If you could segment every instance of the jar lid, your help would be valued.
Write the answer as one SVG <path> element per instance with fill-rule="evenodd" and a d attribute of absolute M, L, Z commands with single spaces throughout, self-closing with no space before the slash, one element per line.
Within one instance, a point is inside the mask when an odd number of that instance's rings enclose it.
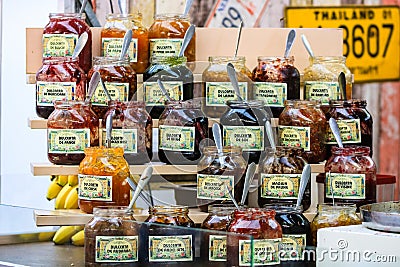
<path fill-rule="evenodd" d="M 345 156 L 350 156 L 365 155 L 369 155 L 370 151 L 370 147 L 364 146 L 350 145 L 346 145 L 342 148 L 337 146 L 332 146 L 331 150 L 332 154 L 336 155 Z"/>
<path fill-rule="evenodd" d="M 118 217 L 119 216 L 130 216 L 134 214 L 134 212 L 133 210 L 128 208 L 128 206 L 95 206 L 97 207 L 93 207 L 93 215 L 96 216 L 108 216 L 106 217 L 114 216 Z M 134 220 L 133 216 L 132 219 L 133 220 Z"/>

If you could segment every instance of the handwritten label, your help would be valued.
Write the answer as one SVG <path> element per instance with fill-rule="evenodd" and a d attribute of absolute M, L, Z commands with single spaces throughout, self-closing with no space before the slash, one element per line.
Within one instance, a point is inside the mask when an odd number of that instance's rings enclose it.
<path fill-rule="evenodd" d="M 347 120 L 336 120 L 339 128 L 342 141 L 342 143 L 361 143 L 361 130 L 360 119 L 351 119 Z M 325 144 L 337 144 L 336 140 L 330 127 L 327 127 L 326 140 Z"/>
<path fill-rule="evenodd" d="M 120 263 L 129 262 L 138 262 L 138 236 L 96 236 L 96 243 L 95 256 L 96 254 L 95 262 L 116 262 Z"/>
<path fill-rule="evenodd" d="M 126 154 L 137 153 L 137 129 L 112 129 L 111 136 L 111 147 L 123 147 L 124 149 L 124 153 Z M 106 137 L 106 129 L 102 129 L 102 142 L 103 146 L 107 146 Z"/>
<path fill-rule="evenodd" d="M 76 153 L 84 153 L 84 149 L 90 145 L 90 129 L 48 129 L 48 153 L 61 153 L 65 154 Z"/>
<path fill-rule="evenodd" d="M 50 57 L 71 57 L 75 48 L 75 45 L 78 39 L 78 34 L 43 34 L 42 40 L 43 50 L 43 58 Z"/>
<path fill-rule="evenodd" d="M 281 261 L 293 261 L 304 260 L 304 255 L 303 251 L 305 250 L 306 244 L 306 234 L 283 234 L 280 246 L 281 258 L 280 256 Z"/>
<path fill-rule="evenodd" d="M 160 262 L 191 261 L 193 260 L 192 249 L 192 235 L 182 235 L 178 236 L 149 236 L 149 262 Z"/>
<path fill-rule="evenodd" d="M 278 128 L 278 136 L 280 145 L 284 146 L 293 147 L 300 147 L 304 149 L 304 151 L 310 151 L 310 127 L 303 127 L 287 126 L 283 126 L 279 125 Z"/>
<path fill-rule="evenodd" d="M 311 81 L 305 81 L 305 99 L 312 100 L 317 100 L 321 101 L 322 104 L 329 104 L 330 99 L 331 100 L 336 100 L 340 99 L 340 93 L 339 84 L 336 82 Z"/>
<path fill-rule="evenodd" d="M 159 87 L 157 82 L 144 82 L 143 85 L 144 100 L 147 106 L 164 105 L 164 104 L 167 99 L 164 95 Z M 163 84 L 166 90 L 169 94 L 172 99 L 178 100 L 182 100 L 183 98 L 183 81 L 163 81 Z"/>
<path fill-rule="evenodd" d="M 274 107 L 284 107 L 284 103 L 287 98 L 287 84 L 285 83 L 280 83 L 260 82 L 254 82 L 253 87 L 253 95 L 254 99 L 261 100 L 265 102 L 267 106 Z"/>
<path fill-rule="evenodd" d="M 365 174 L 356 174 L 326 173 L 326 198 L 332 198 L 332 193 L 331 184 L 332 182 L 334 198 L 341 199 L 365 199 Z"/>
<path fill-rule="evenodd" d="M 261 197 L 264 198 L 290 199 L 297 199 L 299 187 L 299 181 L 302 174 L 271 174 L 261 173 Z"/>
<path fill-rule="evenodd" d="M 112 176 L 102 176 L 90 175 L 78 174 L 79 187 L 78 193 L 79 199 L 89 200 L 104 201 L 112 201 Z"/>
<path fill-rule="evenodd" d="M 209 235 L 209 261 L 217 261 L 221 262 L 222 261 L 226 261 L 227 257 L 227 239 L 226 235 Z"/>
<path fill-rule="evenodd" d="M 178 56 L 180 50 L 182 46 L 183 41 L 184 40 L 179 38 L 175 39 L 151 39 L 149 40 L 150 44 L 150 58 L 156 57 L 160 58 L 165 57 Z"/>
<path fill-rule="evenodd" d="M 37 97 L 36 102 L 38 106 L 54 106 L 53 102 L 57 100 L 75 100 L 75 94 L 74 96 L 76 86 L 76 82 L 49 82 L 39 81 L 36 83 Z"/>
<path fill-rule="evenodd" d="M 197 198 L 202 199 L 225 200 L 229 199 L 229 194 L 226 190 L 225 183 L 233 196 L 234 194 L 234 176 L 211 175 L 205 174 L 197 174 Z"/>
<path fill-rule="evenodd" d="M 102 38 L 102 48 L 101 50 L 102 56 L 109 57 L 119 57 L 121 54 L 123 43 L 124 38 Z M 138 39 L 136 38 L 132 38 L 132 39 L 127 52 L 127 56 L 128 54 L 131 62 L 137 62 L 138 51 Z"/>
<path fill-rule="evenodd" d="M 252 241 L 248 240 L 239 240 L 239 266 L 262 266 L 267 265 L 280 264 L 279 251 L 279 246 L 281 240 L 280 238 L 276 239 L 253 239 L 253 250 L 251 244 Z"/>
<path fill-rule="evenodd" d="M 195 127 L 180 127 L 176 126 L 160 125 L 159 128 L 159 149 L 169 150 L 174 151 L 194 151 L 195 133 Z"/>
<path fill-rule="evenodd" d="M 129 101 L 129 87 L 130 87 L 129 83 L 106 82 L 105 82 L 105 85 L 110 95 L 112 100 L 115 100 L 123 102 Z M 106 95 L 102 86 L 101 83 L 99 83 L 92 97 L 92 105 L 101 106 L 107 106 L 109 101 L 107 95 Z"/>
<path fill-rule="evenodd" d="M 230 82 L 206 82 L 206 106 L 226 106 L 226 102 L 229 100 L 237 100 L 237 97 L 232 85 Z M 247 101 L 247 82 L 239 82 L 239 91 L 241 96 Z"/>

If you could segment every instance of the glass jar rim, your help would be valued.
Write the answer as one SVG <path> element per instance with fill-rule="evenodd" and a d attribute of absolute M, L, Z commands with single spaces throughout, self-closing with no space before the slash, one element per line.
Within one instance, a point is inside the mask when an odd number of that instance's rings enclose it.
<path fill-rule="evenodd" d="M 237 99 L 233 100 L 229 100 L 226 102 L 229 107 L 234 108 L 261 108 L 265 106 L 265 101 L 263 100 L 242 100 Z"/>
<path fill-rule="evenodd" d="M 366 146 L 349 145 L 345 145 L 343 148 L 336 146 L 332 146 L 331 151 L 333 155 L 341 156 L 339 155 L 348 156 L 354 156 L 361 155 L 365 156 L 369 155 L 370 151 L 370 147 Z"/>
<path fill-rule="evenodd" d="M 50 20 L 52 18 L 78 18 L 84 20 L 86 19 L 86 14 L 84 12 L 80 13 L 72 13 L 74 12 L 68 13 L 55 12 L 53 13 L 49 13 Z"/>
<path fill-rule="evenodd" d="M 209 62 L 221 62 L 228 63 L 241 62 L 245 62 L 246 59 L 245 56 L 213 56 L 209 56 L 208 58 Z"/>
<path fill-rule="evenodd" d="M 88 147 L 84 149 L 84 154 L 87 155 L 92 155 L 96 154 L 103 155 L 110 155 L 123 156 L 124 154 L 124 149 L 121 147 L 113 147 L 109 148 L 104 146 L 98 147 L 100 146 L 91 146 L 93 147 Z"/>
<path fill-rule="evenodd" d="M 242 147 L 234 146 L 223 146 L 222 149 L 222 153 L 225 154 L 242 154 Z M 204 154 L 213 154 L 214 156 L 218 156 L 218 151 L 216 147 L 217 146 L 206 146 L 202 148 Z"/>
<path fill-rule="evenodd" d="M 229 201 L 229 202 L 222 204 L 212 204 L 208 206 L 208 212 L 211 214 L 229 214 L 233 213 L 234 210 L 236 210 L 236 206 L 232 203 L 234 202 Z"/>
<path fill-rule="evenodd" d="M 94 65 L 96 65 L 101 64 L 99 65 L 108 64 L 124 64 L 128 65 L 130 64 L 130 60 L 128 57 L 121 59 L 119 57 L 101 56 L 95 56 L 93 57 Z"/>
<path fill-rule="evenodd" d="M 297 107 L 302 106 L 319 106 L 321 105 L 321 101 L 319 100 L 307 100 L 294 99 L 290 100 L 285 100 L 284 105 L 287 106 L 293 106 Z"/>
<path fill-rule="evenodd" d="M 346 56 L 340 55 L 336 56 L 318 56 L 310 57 L 310 60 L 319 61 L 346 61 Z"/>
<path fill-rule="evenodd" d="M 190 99 L 188 100 L 166 100 L 165 103 L 168 107 L 176 109 L 200 109 L 201 107 L 201 100 L 199 99 Z"/>
<path fill-rule="evenodd" d="M 53 103 L 55 108 L 62 109 L 66 109 L 71 108 L 77 106 L 83 106 L 81 107 L 89 106 L 92 104 L 90 103 L 85 103 L 84 101 L 76 100 L 54 100 Z"/>
<path fill-rule="evenodd" d="M 78 64 L 79 60 L 79 58 L 67 57 L 46 57 L 48 58 L 43 58 L 43 64 L 49 64 L 70 63 L 74 63 Z M 79 68 L 79 65 L 78 66 Z"/>
<path fill-rule="evenodd" d="M 148 209 L 149 214 L 187 214 L 189 211 L 188 206 L 178 205 L 172 206 L 168 206 L 156 205 L 152 207 L 149 207 L 149 211 Z"/>
<path fill-rule="evenodd" d="M 134 19 L 134 15 L 130 13 L 110 13 L 106 15 L 106 19 L 128 19 L 132 20 Z"/>
<path fill-rule="evenodd" d="M 283 62 L 294 61 L 294 55 L 286 57 L 282 56 L 258 56 L 257 58 L 258 62 L 266 61 L 270 62 L 271 61 L 281 61 Z"/>
<path fill-rule="evenodd" d="M 135 213 L 134 212 L 133 210 L 128 208 L 128 206 L 95 206 L 97 207 L 93 207 L 93 215 L 97 217 L 98 216 L 108 216 L 106 217 L 113 216 L 131 216 Z M 136 220 L 133 218 L 132 216 L 132 220 Z"/>
<path fill-rule="evenodd" d="M 302 213 L 303 211 L 303 206 L 301 205 L 298 207 L 296 207 L 296 204 L 284 203 L 277 203 L 273 204 L 267 204 L 263 205 L 263 208 L 270 209 L 274 209 L 277 214 L 282 213 Z"/>
<path fill-rule="evenodd" d="M 255 216 L 263 218 L 263 217 L 272 218 L 274 217 L 276 213 L 275 210 L 271 209 L 263 208 L 243 208 L 239 209 L 236 209 L 234 212 L 234 217 L 253 217 Z"/>
<path fill-rule="evenodd" d="M 190 20 L 189 15 L 185 15 L 181 13 L 158 13 L 160 14 L 155 14 L 154 17 L 155 20 L 168 19 L 177 19 Z"/>
<path fill-rule="evenodd" d="M 355 212 L 357 208 L 356 204 L 342 203 L 335 203 L 334 205 L 331 203 L 319 203 L 321 204 L 317 204 L 317 210 L 320 211 L 353 211 Z"/>
<path fill-rule="evenodd" d="M 331 100 L 329 101 L 329 105 L 336 106 L 348 106 L 359 105 L 360 107 L 364 107 L 367 105 L 367 101 L 364 99 L 350 99 L 346 100 Z"/>

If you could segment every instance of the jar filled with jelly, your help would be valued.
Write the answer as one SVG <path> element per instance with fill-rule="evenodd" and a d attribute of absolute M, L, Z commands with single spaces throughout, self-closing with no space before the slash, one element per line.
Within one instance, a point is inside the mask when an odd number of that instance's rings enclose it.
<path fill-rule="evenodd" d="M 289 205 L 296 204 L 298 196 L 301 176 L 304 167 L 307 162 L 302 158 L 303 148 L 291 147 L 277 146 L 276 149 L 270 148 L 266 148 L 265 153 L 259 164 L 258 173 L 259 180 L 258 201 L 258 205 L 262 207 L 267 204 L 274 205 Z M 302 203 L 305 210 L 309 209 L 311 202 L 311 182 L 309 181 L 304 192 Z"/>
<path fill-rule="evenodd" d="M 238 100 L 228 100 L 226 105 L 230 108 L 220 117 L 220 122 L 222 126 L 222 130 L 223 146 L 238 146 L 242 148 L 243 152 L 243 157 L 250 163 L 254 162 L 258 163 L 261 153 L 267 145 L 267 140 L 265 132 L 265 122 L 270 120 L 270 115 L 264 110 L 264 102 L 261 100 L 242 101 Z"/>
<path fill-rule="evenodd" d="M 110 96 L 111 100 L 115 100 L 125 102 L 133 100 L 137 90 L 137 75 L 130 65 L 128 58 L 120 60 L 119 57 L 94 57 L 94 64 L 88 75 L 89 80 L 95 71 L 99 72 L 102 80 Z M 103 118 L 108 108 L 109 99 L 102 86 L 100 81 L 92 97 L 92 107 L 99 118 Z"/>
<path fill-rule="evenodd" d="M 285 108 L 279 117 L 278 136 L 280 146 L 299 147 L 304 148 L 303 157 L 309 164 L 323 162 L 326 156 L 325 138 L 326 134 L 327 121 L 325 116 L 321 109 L 318 101 L 294 100 L 287 100 L 285 103 Z"/>
<path fill-rule="evenodd" d="M 142 266 L 187 266 L 194 263 L 195 259 L 195 255 L 196 233 L 194 229 L 195 225 L 188 215 L 189 211 L 187 206 L 155 206 L 149 208 L 149 216 L 141 226 L 140 231 L 140 250 L 139 259 Z"/>
<path fill-rule="evenodd" d="M 78 39 L 85 31 L 88 35 L 88 39 L 83 49 L 79 55 L 79 65 L 87 74 L 92 66 L 92 33 L 90 27 L 85 21 L 86 17 L 85 13 L 49 13 L 49 22 L 44 27 L 42 39 L 43 55 L 42 54 L 43 59 L 48 59 L 54 57 L 72 57 Z"/>
<path fill-rule="evenodd" d="M 103 119 L 104 123 L 109 115 L 113 116 L 112 122 L 111 143 L 111 147 L 124 147 L 124 157 L 129 165 L 137 165 L 147 163 L 151 161 L 153 153 L 152 150 L 152 119 L 145 109 L 145 105 L 144 102 L 132 101 L 129 102 L 109 101 L 109 108 Z M 106 130 L 105 123 L 102 124 L 102 145 L 106 147 Z"/>
<path fill-rule="evenodd" d="M 127 206 L 100 206 L 93 209 L 93 217 L 85 226 L 85 266 L 140 266 L 138 262 L 139 234 L 139 228 L 133 216 L 133 211 L 128 209 Z"/>
<path fill-rule="evenodd" d="M 119 147 L 114 148 L 98 147 L 90 147 L 85 149 L 85 158 L 80 162 L 78 173 L 79 185 L 78 202 L 80 210 L 87 213 L 92 213 L 94 207 L 101 206 L 128 206 L 130 201 L 130 187 L 126 180 L 130 175 L 129 165 L 123 157 L 124 153 L 123 148 Z"/>
<path fill-rule="evenodd" d="M 233 217 L 228 227 L 227 246 L 227 266 L 237 267 L 240 266 L 280 266 L 279 247 L 282 237 L 282 228 L 276 220 L 275 217 L 275 211 L 270 209 L 256 208 L 248 208 L 234 211 Z M 252 239 L 249 238 L 251 235 Z"/>
<path fill-rule="evenodd" d="M 294 58 L 293 56 L 285 58 L 283 57 L 268 57 L 260 56 L 258 59 L 258 64 L 252 72 L 252 79 L 253 83 L 251 95 L 252 99 L 262 100 L 266 103 L 266 107 L 270 109 L 274 118 L 279 118 L 280 113 L 283 111 L 285 100 L 300 99 L 300 74 L 298 70 L 294 65 Z"/>
<path fill-rule="evenodd" d="M 370 151 L 369 147 L 362 146 L 348 145 L 343 148 L 337 147 L 332 147 L 332 155 L 325 164 L 325 168 L 326 178 L 324 187 L 325 195 L 325 202 L 332 202 L 332 194 L 333 192 L 335 203 L 345 203 L 356 204 L 358 209 L 362 205 L 374 203 L 376 202 L 376 176 L 377 168 L 373 160 L 369 155 Z"/>
<path fill-rule="evenodd" d="M 205 142 L 208 137 L 208 119 L 204 114 L 201 109 L 200 101 L 196 100 L 189 100 L 187 101 L 167 101 L 165 110 L 161 115 L 158 122 L 159 126 L 158 128 L 159 132 L 158 155 L 160 161 L 168 164 L 183 165 L 197 164 L 201 156 L 200 149 L 201 145 Z"/>
<path fill-rule="evenodd" d="M 98 132 L 99 128 L 99 120 L 95 114 L 90 110 L 90 105 L 80 101 L 64 101 L 58 100 L 54 102 L 55 109 L 50 115 L 47 121 L 47 146 L 48 158 L 50 162 L 56 164 L 77 165 L 85 158 L 84 151 L 88 146 L 99 146 L 99 140 Z"/>

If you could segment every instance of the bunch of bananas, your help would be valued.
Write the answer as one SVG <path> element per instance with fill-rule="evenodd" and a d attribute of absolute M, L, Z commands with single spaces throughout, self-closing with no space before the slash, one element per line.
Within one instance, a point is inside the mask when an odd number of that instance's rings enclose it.
<path fill-rule="evenodd" d="M 47 191 L 46 197 L 49 201 L 55 198 L 55 209 L 78 209 L 78 175 L 53 175 L 50 177 L 51 181 Z"/>
<path fill-rule="evenodd" d="M 56 232 L 53 238 L 53 242 L 58 245 L 59 245 L 71 242 L 73 245 L 78 246 L 84 246 L 84 226 L 61 226 Z"/>

